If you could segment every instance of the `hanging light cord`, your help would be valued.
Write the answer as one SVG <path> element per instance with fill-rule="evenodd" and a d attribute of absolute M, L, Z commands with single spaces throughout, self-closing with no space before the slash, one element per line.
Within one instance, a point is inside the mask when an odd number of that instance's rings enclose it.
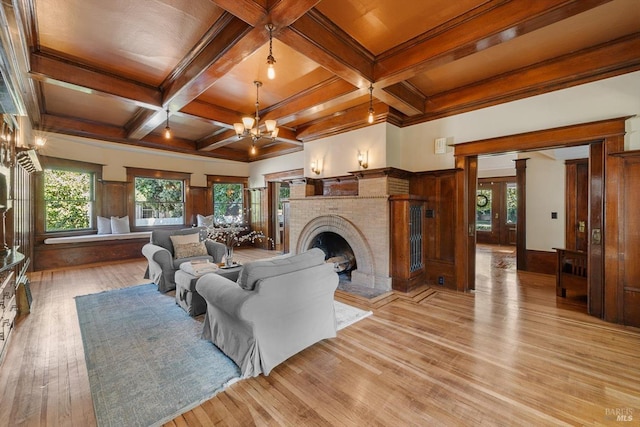
<path fill-rule="evenodd" d="M 273 41 L 272 33 L 275 28 L 273 24 L 269 22 L 266 26 L 269 32 L 269 54 L 267 58 L 268 69 L 267 72 L 268 78 L 272 80 L 275 78 L 275 72 L 274 65 L 276 61 L 272 53 L 272 39 Z"/>
<path fill-rule="evenodd" d="M 373 99 L 373 87 L 371 83 L 369 88 L 370 96 L 369 106 L 368 115 L 368 123 L 373 123 L 374 119 Z"/>

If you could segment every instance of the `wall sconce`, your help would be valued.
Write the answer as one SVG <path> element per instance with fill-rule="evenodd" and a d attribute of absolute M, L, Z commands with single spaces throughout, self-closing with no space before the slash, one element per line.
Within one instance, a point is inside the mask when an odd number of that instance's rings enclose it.
<path fill-rule="evenodd" d="M 42 136 L 36 136 L 34 141 L 36 148 L 40 148 L 43 147 L 46 143 L 46 138 Z"/>
<path fill-rule="evenodd" d="M 357 157 L 359 166 L 363 168 L 363 169 L 367 169 L 368 167 L 368 151 L 363 154 L 362 152 L 358 151 L 358 155 Z"/>
<path fill-rule="evenodd" d="M 317 175 L 318 175 L 322 172 L 321 171 L 320 161 L 315 161 L 315 160 L 311 162 L 311 171 Z"/>

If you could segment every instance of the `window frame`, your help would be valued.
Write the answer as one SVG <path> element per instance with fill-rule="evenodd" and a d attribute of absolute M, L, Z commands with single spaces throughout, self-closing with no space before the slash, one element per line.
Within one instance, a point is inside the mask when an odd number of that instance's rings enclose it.
<path fill-rule="evenodd" d="M 126 167 L 127 175 L 127 182 L 129 187 L 127 192 L 128 196 L 127 210 L 131 229 L 135 231 L 139 230 L 143 231 L 155 228 L 184 228 L 190 225 L 189 218 L 191 218 L 191 205 L 189 197 L 190 180 L 191 174 L 181 172 L 154 170 L 150 169 Z M 166 225 L 149 225 L 151 226 L 136 225 L 135 208 L 136 204 L 135 195 L 135 178 L 148 178 L 172 180 L 179 180 L 183 181 L 183 221 L 181 224 Z"/>
<path fill-rule="evenodd" d="M 38 156 L 43 169 L 63 170 L 80 173 L 88 173 L 92 175 L 93 200 L 90 216 L 90 227 L 85 229 L 46 231 L 46 204 L 44 196 L 44 173 L 35 175 L 35 189 L 37 196 L 35 206 L 35 224 L 36 234 L 40 236 L 69 236 L 89 234 L 93 234 L 97 232 L 97 216 L 101 216 L 102 196 L 100 186 L 102 179 L 102 165 L 88 162 L 78 161 L 45 156 Z"/>
<path fill-rule="evenodd" d="M 213 215 L 215 211 L 214 200 L 213 194 L 214 194 L 213 188 L 214 184 L 242 184 L 242 221 L 240 225 L 244 227 L 248 227 L 250 223 L 248 214 L 249 208 L 249 198 L 247 193 L 248 187 L 248 177 L 229 176 L 217 175 L 207 175 L 207 204 L 210 211 L 206 214 Z"/>

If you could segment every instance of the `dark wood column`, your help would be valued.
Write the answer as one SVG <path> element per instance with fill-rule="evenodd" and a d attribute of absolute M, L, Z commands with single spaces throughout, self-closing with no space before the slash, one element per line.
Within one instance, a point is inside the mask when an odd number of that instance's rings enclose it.
<path fill-rule="evenodd" d="M 456 213 L 455 263 L 456 287 L 457 291 L 466 291 L 475 289 L 475 257 L 476 241 L 475 221 L 477 174 L 477 156 L 471 155 L 469 156 L 456 156 L 456 184 L 457 190 Z"/>
<path fill-rule="evenodd" d="M 624 160 L 619 156 L 610 154 L 624 152 L 624 127 L 620 126 L 619 132 L 615 135 L 608 136 L 600 145 L 602 153 L 601 161 L 602 175 L 601 181 L 603 202 L 601 206 L 602 218 L 601 244 L 600 277 L 596 279 L 592 278 L 592 263 L 597 262 L 593 253 L 593 225 L 591 225 L 589 247 L 589 313 L 610 322 L 622 323 L 624 319 L 623 313 L 624 273 L 627 269 L 632 269 L 637 260 L 629 256 L 633 254 L 625 252 L 625 240 L 632 237 L 625 234 L 625 197 L 637 197 L 637 193 L 625 193 L 624 178 Z M 593 192 L 593 173 L 591 169 L 594 162 L 590 158 L 590 176 Z M 592 302 L 592 297 L 601 297 L 599 306 Z M 592 216 L 589 221 L 594 221 Z M 590 204 L 593 209 L 593 201 Z M 631 215 L 637 215 L 636 211 Z"/>

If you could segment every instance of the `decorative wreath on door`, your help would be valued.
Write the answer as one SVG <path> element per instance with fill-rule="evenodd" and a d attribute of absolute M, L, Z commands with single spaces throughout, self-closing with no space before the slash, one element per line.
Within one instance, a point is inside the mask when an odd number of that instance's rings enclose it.
<path fill-rule="evenodd" d="M 488 203 L 488 199 L 486 195 L 480 194 L 478 195 L 477 196 L 477 206 L 480 207 L 485 207 Z"/>

